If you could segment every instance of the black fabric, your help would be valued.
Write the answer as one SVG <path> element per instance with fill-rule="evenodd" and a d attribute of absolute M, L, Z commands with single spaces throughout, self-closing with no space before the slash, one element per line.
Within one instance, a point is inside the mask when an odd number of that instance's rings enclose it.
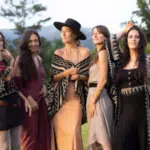
<path fill-rule="evenodd" d="M 146 119 L 146 144 L 144 145 L 148 146 L 144 149 L 146 150 L 150 150 L 150 55 L 147 55 L 146 58 L 147 76 L 147 80 L 144 84 L 144 96 L 143 94 L 142 98 L 144 102 L 145 106 L 144 110 Z M 117 70 L 119 70 L 120 67 L 121 53 L 116 37 L 115 33 L 113 36 L 112 34 L 112 41 L 111 45 L 112 49 L 109 50 L 109 53 L 112 53 L 113 57 L 113 59 L 108 59 L 111 61 L 109 62 L 114 62 L 114 67 L 111 67 L 114 73 L 115 73 L 114 76 L 116 76 Z M 119 121 L 122 113 L 121 112 L 122 105 L 121 100 L 121 90 L 119 86 L 114 85 L 115 88 L 112 88 L 115 90 L 113 90 L 116 96 L 115 103 L 115 128 L 117 123 L 118 124 Z M 123 145 L 122 144 L 122 149 L 119 150 L 124 150 L 124 146 L 127 144 Z M 131 136 L 136 138 L 138 137 L 134 135 L 136 134 L 131 135 L 130 133 Z M 128 138 L 127 143 L 129 143 L 130 140 Z M 137 112 L 140 113 L 141 113 L 141 111 Z M 132 139 L 133 140 L 135 138 L 132 138 Z M 126 125 L 128 125 L 127 122 Z M 116 144 L 118 144 L 117 141 Z M 130 144 L 127 145 L 131 146 L 130 145 Z M 127 147 L 126 149 L 128 150 Z M 127 139 L 126 137 L 125 139 Z M 119 138 L 118 140 L 120 140 Z M 115 148 L 114 150 L 116 150 Z"/>
<path fill-rule="evenodd" d="M 60 29 L 64 26 L 70 27 L 75 33 L 78 37 L 79 39 L 84 40 L 86 39 L 86 37 L 80 30 L 81 26 L 80 23 L 73 19 L 69 18 L 64 22 L 66 23 L 58 22 L 54 22 L 54 26 L 59 30 L 62 30 Z"/>
<path fill-rule="evenodd" d="M 96 87 L 97 87 L 97 83 L 89 83 L 89 88 Z"/>
<path fill-rule="evenodd" d="M 144 91 L 142 92 L 137 93 L 139 94 L 127 96 L 121 95 L 120 100 L 121 98 L 121 113 L 120 118 L 116 126 L 114 131 L 113 142 L 113 150 L 146 150 L 147 133 L 146 114 L 144 99 L 145 96 Z"/>
<path fill-rule="evenodd" d="M 21 125 L 22 121 L 22 113 L 21 109 L 19 105 L 19 98 L 17 93 L 14 93 L 12 94 L 3 98 L 6 99 L 3 101 L 8 102 L 9 100 L 8 107 L 4 106 L 0 106 L 0 130 L 7 130 L 11 128 L 16 127 L 16 126 Z"/>

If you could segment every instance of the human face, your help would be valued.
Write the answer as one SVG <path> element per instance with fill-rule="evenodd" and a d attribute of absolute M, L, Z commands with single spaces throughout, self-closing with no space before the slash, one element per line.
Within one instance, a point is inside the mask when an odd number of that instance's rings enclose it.
<path fill-rule="evenodd" d="M 2 35 L 0 33 L 0 50 L 4 49 L 3 48 L 3 44 L 4 44 Z"/>
<path fill-rule="evenodd" d="M 138 47 L 140 39 L 139 32 L 137 30 L 133 29 L 134 30 L 131 30 L 128 34 L 127 40 L 129 49 L 134 49 L 135 51 Z"/>
<path fill-rule="evenodd" d="M 33 33 L 33 35 L 32 33 L 29 41 L 28 46 L 32 53 L 37 53 L 39 50 L 39 39 L 37 35 Z"/>
<path fill-rule="evenodd" d="M 73 40 L 74 42 L 73 33 L 71 29 L 72 28 L 66 27 L 68 26 L 63 26 L 61 30 L 61 36 L 63 43 L 67 44 L 68 43 L 72 43 Z"/>
<path fill-rule="evenodd" d="M 92 39 L 94 44 L 97 45 L 102 44 L 106 38 L 97 28 L 94 28 L 92 32 Z"/>

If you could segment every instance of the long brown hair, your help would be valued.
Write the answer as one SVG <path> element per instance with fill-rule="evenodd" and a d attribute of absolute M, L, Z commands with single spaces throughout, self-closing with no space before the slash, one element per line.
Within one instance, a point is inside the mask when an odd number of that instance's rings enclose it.
<path fill-rule="evenodd" d="M 110 42 L 110 33 L 107 27 L 103 25 L 97 25 L 99 26 L 95 26 L 92 30 L 92 34 L 93 32 L 93 31 L 95 28 L 106 37 L 109 42 Z M 96 51 L 96 53 L 93 57 L 92 62 L 91 60 L 91 65 L 95 64 L 98 60 L 98 54 Z M 97 50 L 100 51 L 105 49 L 105 40 L 103 43 L 103 47 L 102 45 L 101 49 Z"/>

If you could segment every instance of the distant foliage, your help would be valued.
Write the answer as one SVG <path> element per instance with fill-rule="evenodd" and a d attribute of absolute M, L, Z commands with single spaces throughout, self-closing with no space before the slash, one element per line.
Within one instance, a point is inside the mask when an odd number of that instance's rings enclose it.
<path fill-rule="evenodd" d="M 141 27 L 144 28 L 145 31 L 147 36 L 148 41 L 150 42 L 150 5 L 149 1 L 143 0 L 137 0 L 137 2 L 138 10 L 133 12 L 132 14 L 134 17 L 134 15 L 140 18 L 141 21 L 140 24 Z"/>
<path fill-rule="evenodd" d="M 38 5 L 37 0 L 19 0 L 18 4 L 16 4 L 16 0 L 4 0 L 5 5 L 0 6 L 0 16 L 5 18 L 9 20 L 10 22 L 14 23 L 16 29 L 15 32 L 16 34 L 21 35 L 24 31 L 24 30 L 28 28 L 37 29 L 41 29 L 42 24 L 50 20 L 52 18 L 48 17 L 47 18 L 40 16 L 43 14 L 41 13 L 45 11 L 48 9 L 44 6 L 41 5 L 43 4 L 39 4 Z M 29 22 L 33 22 L 31 21 L 34 20 L 34 23 L 30 25 L 29 26 Z"/>

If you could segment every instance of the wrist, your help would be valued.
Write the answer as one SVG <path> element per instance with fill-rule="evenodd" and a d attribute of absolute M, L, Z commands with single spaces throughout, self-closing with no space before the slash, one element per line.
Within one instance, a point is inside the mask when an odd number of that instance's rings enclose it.
<path fill-rule="evenodd" d="M 92 99 L 90 102 L 91 104 L 95 104 L 95 99 Z"/>
<path fill-rule="evenodd" d="M 66 70 L 65 72 L 65 76 L 69 76 L 70 74 L 70 70 Z"/>

